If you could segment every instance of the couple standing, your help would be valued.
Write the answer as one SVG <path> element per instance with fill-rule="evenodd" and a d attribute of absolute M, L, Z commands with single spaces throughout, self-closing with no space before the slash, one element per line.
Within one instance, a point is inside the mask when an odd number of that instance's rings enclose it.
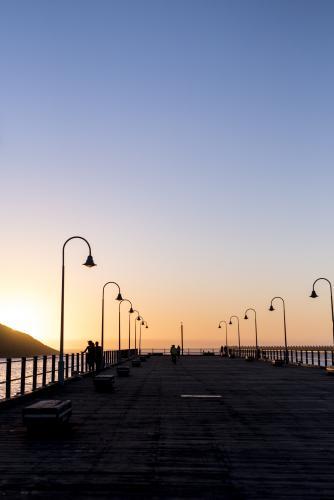
<path fill-rule="evenodd" d="M 101 370 L 103 361 L 103 356 L 102 349 L 98 342 L 95 342 L 95 343 L 91 340 L 89 340 L 86 349 L 82 352 L 86 353 L 87 352 L 86 360 L 88 365 L 89 371 L 94 373 L 94 371 L 97 373 Z"/>

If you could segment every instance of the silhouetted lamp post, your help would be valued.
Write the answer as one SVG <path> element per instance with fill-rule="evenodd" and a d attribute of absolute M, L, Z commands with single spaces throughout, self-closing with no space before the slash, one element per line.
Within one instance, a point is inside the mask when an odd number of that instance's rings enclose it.
<path fill-rule="evenodd" d="M 148 325 L 146 321 L 141 318 L 142 320 L 140 323 L 140 328 L 139 345 L 139 354 L 141 354 L 141 338 L 142 340 L 141 331 L 141 327 L 144 326 L 145 326 L 146 329 L 148 329 Z"/>
<path fill-rule="evenodd" d="M 115 282 L 111 281 L 106 283 L 105 283 L 102 290 L 102 310 L 101 339 L 101 344 L 102 352 L 104 352 L 104 302 L 105 290 L 106 286 L 111 284 L 115 285 L 118 289 L 118 294 L 115 300 L 119 301 L 123 301 L 119 285 Z"/>
<path fill-rule="evenodd" d="M 137 313 L 138 316 L 137 317 L 135 320 L 135 339 L 134 346 L 136 350 L 137 348 L 137 337 L 136 330 L 137 332 L 136 325 L 136 321 L 140 321 L 141 317 L 140 319 L 140 313 L 136 310 L 132 311 L 135 313 Z"/>
<path fill-rule="evenodd" d="M 322 280 L 326 281 L 329 285 L 330 290 L 331 306 L 332 325 L 333 341 L 333 345 L 334 343 L 334 318 L 333 299 L 333 295 L 332 284 L 327 278 L 323 278 L 323 277 L 315 280 L 313 284 L 312 291 L 310 297 L 313 298 L 317 298 L 318 296 L 316 292 L 315 291 L 315 285 L 318 281 Z"/>
<path fill-rule="evenodd" d="M 227 322 L 224 320 L 223 320 L 219 322 L 218 328 L 221 328 L 221 324 L 224 323 L 225 325 L 225 336 L 226 352 L 228 348 L 228 344 L 227 329 Z"/>
<path fill-rule="evenodd" d="M 58 366 L 58 382 L 63 385 L 64 381 L 64 302 L 65 280 L 65 248 L 68 242 L 74 239 L 79 239 L 84 241 L 87 245 L 89 250 L 89 254 L 84 265 L 87 267 L 93 267 L 96 265 L 91 254 L 91 247 L 88 241 L 84 238 L 80 236 L 73 236 L 65 241 L 62 250 L 62 274 L 61 297 L 61 316 L 60 339 L 60 348 Z"/>
<path fill-rule="evenodd" d="M 258 358 L 258 339 L 257 322 L 257 314 L 255 309 L 253 308 L 248 308 L 245 312 L 244 320 L 248 320 L 247 312 L 251 311 L 254 312 L 255 330 L 255 335 L 256 353 L 256 358 Z"/>
<path fill-rule="evenodd" d="M 285 302 L 283 298 L 278 296 L 279 297 L 274 297 L 271 301 L 270 308 L 269 306 L 269 311 L 274 311 L 273 302 L 277 299 L 281 300 L 283 305 L 283 311 L 284 327 L 284 331 L 285 351 L 285 363 L 288 363 L 289 361 L 289 357 L 287 340 L 287 336 L 286 317 L 285 306 Z"/>
<path fill-rule="evenodd" d="M 130 348 L 131 325 L 130 320 L 130 314 L 132 314 L 134 312 L 132 304 L 130 300 L 126 299 L 122 299 L 119 303 L 119 350 L 121 350 L 121 313 L 120 308 L 121 310 L 121 305 L 123 302 L 127 302 L 130 304 L 129 317 L 129 350 Z"/>
<path fill-rule="evenodd" d="M 240 337 L 240 326 L 239 317 L 235 315 L 231 316 L 230 319 L 229 324 L 232 325 L 233 323 L 232 324 L 232 319 L 235 318 L 237 319 L 238 331 L 238 337 L 239 353 L 239 357 L 240 355 L 241 350 Z"/>

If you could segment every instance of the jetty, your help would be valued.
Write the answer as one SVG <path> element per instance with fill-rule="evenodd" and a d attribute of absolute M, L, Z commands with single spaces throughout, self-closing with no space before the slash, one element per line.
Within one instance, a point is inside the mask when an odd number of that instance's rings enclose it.
<path fill-rule="evenodd" d="M 3 498 L 80 499 L 96 498 L 193 499 L 332 499 L 334 494 L 333 424 L 334 404 L 334 377 L 328 376 L 323 369 L 292 366 L 276 368 L 266 361 L 247 362 L 241 358 L 231 359 L 215 356 L 182 356 L 174 366 L 169 356 L 152 356 L 139 367 L 130 367 L 130 377 L 117 377 L 113 392 L 97 392 L 90 376 L 67 382 L 64 386 L 55 385 L 33 396 L 38 399 L 68 399 L 72 401 L 73 412 L 69 425 L 60 433 L 35 434 L 27 432 L 22 420 L 22 409 L 36 399 L 19 398 L 9 404 L 0 404 L 0 491 Z"/>

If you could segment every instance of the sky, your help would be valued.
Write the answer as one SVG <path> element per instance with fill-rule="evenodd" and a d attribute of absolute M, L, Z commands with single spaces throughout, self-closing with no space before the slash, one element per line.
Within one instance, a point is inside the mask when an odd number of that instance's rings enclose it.
<path fill-rule="evenodd" d="M 309 299 L 313 281 L 321 276 L 334 280 L 332 221 L 333 217 L 334 33 L 334 3 L 329 0 L 57 0 L 0 0 L 0 197 L 1 251 L 0 322 L 22 330 L 55 347 L 59 346 L 61 266 L 61 248 L 66 239 L 76 234 L 88 238 L 97 267 L 88 269 L 81 265 L 88 255 L 84 242 L 75 239 L 66 248 L 65 325 L 65 350 L 82 350 L 88 339 L 99 340 L 101 327 L 101 295 L 104 282 L 117 281 L 123 293 L 150 325 L 143 333 L 143 348 L 161 348 L 180 341 L 180 320 L 184 323 L 184 347 L 212 347 L 224 344 L 224 331 L 217 328 L 218 322 L 235 314 L 242 318 L 247 307 L 255 307 L 258 315 L 259 341 L 261 345 L 276 345 L 284 342 L 281 304 L 272 312 L 267 311 L 272 297 L 280 295 L 286 302 L 288 344 L 293 345 L 329 345 L 333 342 L 329 288 L 326 283 L 318 283 L 318 300 Z M 105 345 L 108 349 L 117 347 L 117 314 L 116 289 L 106 289 Z M 254 321 L 240 320 L 242 345 L 254 345 Z M 127 305 L 122 305 L 122 346 L 127 347 Z M 229 344 L 237 343 L 236 324 L 228 327 Z"/>

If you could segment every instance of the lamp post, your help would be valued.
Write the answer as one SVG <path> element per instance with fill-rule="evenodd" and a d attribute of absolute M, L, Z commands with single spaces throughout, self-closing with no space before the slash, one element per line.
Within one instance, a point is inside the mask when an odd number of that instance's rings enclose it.
<path fill-rule="evenodd" d="M 130 304 L 129 317 L 129 351 L 130 349 L 130 331 L 131 333 L 130 314 L 132 314 L 134 312 L 132 304 L 130 300 L 126 299 L 122 299 L 119 303 L 119 352 L 121 349 L 121 315 L 120 308 L 121 310 L 121 305 L 123 302 L 127 302 Z"/>
<path fill-rule="evenodd" d="M 139 354 L 141 354 L 141 326 L 145 326 L 146 328 L 147 329 L 148 329 L 148 325 L 146 321 L 141 318 L 142 321 L 140 323 L 140 328 L 139 345 Z"/>
<path fill-rule="evenodd" d="M 225 339 L 226 351 L 226 355 L 228 352 L 228 346 L 227 329 L 227 322 L 224 320 L 223 320 L 219 322 L 218 328 L 221 328 L 221 324 L 224 323 L 225 325 Z"/>
<path fill-rule="evenodd" d="M 322 280 L 326 281 L 329 285 L 330 290 L 331 306 L 332 325 L 333 341 L 334 344 L 334 317 L 333 300 L 333 296 L 332 283 L 326 278 L 319 278 L 314 281 L 311 294 L 310 297 L 313 298 L 317 298 L 318 296 L 316 292 L 315 291 L 315 285 L 318 281 Z"/>
<path fill-rule="evenodd" d="M 64 307 L 65 285 L 65 248 L 68 242 L 74 239 L 79 239 L 84 241 L 87 245 L 89 250 L 89 254 L 84 265 L 87 267 L 93 267 L 96 265 L 91 254 L 91 247 L 88 241 L 84 238 L 80 236 L 74 236 L 67 239 L 63 245 L 62 252 L 62 274 L 61 297 L 61 314 L 60 337 L 60 346 L 58 366 L 58 381 L 60 384 L 64 384 Z"/>
<path fill-rule="evenodd" d="M 111 284 L 115 285 L 118 289 L 118 294 L 115 300 L 119 301 L 123 300 L 120 289 L 120 287 L 116 282 L 110 281 L 104 284 L 102 291 L 102 312 L 101 331 L 101 342 L 102 354 L 104 351 L 104 302 L 105 290 L 106 286 Z"/>
<path fill-rule="evenodd" d="M 269 311 L 274 311 L 273 302 L 278 299 L 282 301 L 283 307 L 284 331 L 285 351 L 285 363 L 287 364 L 289 361 L 289 357 L 287 341 L 287 333 L 286 320 L 285 303 L 284 299 L 282 297 L 278 296 L 279 297 L 274 297 L 271 301 L 270 308 L 269 306 Z"/>
<path fill-rule="evenodd" d="M 136 321 L 140 321 L 140 315 L 138 311 L 136 310 L 133 311 L 135 314 L 136 312 L 138 316 L 137 317 L 135 320 L 135 340 L 134 344 L 136 350 L 137 348 L 137 342 L 136 327 Z"/>
<path fill-rule="evenodd" d="M 255 309 L 253 308 L 248 308 L 245 312 L 244 319 L 247 320 L 248 320 L 247 312 L 250 311 L 254 312 L 255 330 L 255 336 L 256 354 L 256 358 L 257 360 L 259 356 L 258 351 L 258 339 L 257 322 L 257 314 Z"/>
<path fill-rule="evenodd" d="M 229 324 L 232 325 L 233 323 L 232 324 L 232 319 L 235 318 L 237 319 L 238 331 L 238 339 L 239 353 L 239 357 L 240 355 L 241 350 L 240 341 L 240 326 L 239 317 L 235 315 L 232 315 L 230 318 Z"/>
<path fill-rule="evenodd" d="M 183 332 L 183 322 L 181 322 L 181 352 L 183 357 L 184 346 L 183 339 L 184 341 Z"/>

